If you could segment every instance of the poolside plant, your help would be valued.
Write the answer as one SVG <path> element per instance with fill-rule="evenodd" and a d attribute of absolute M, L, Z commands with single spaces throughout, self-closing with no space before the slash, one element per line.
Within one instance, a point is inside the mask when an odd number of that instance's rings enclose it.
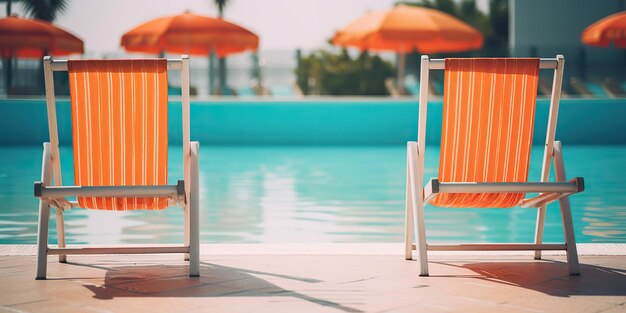
<path fill-rule="evenodd" d="M 352 57 L 345 48 L 338 53 L 322 49 L 299 58 L 296 73 L 297 83 L 305 95 L 387 95 L 384 81 L 394 75 L 393 65 L 389 62 L 383 60 L 378 56 L 363 52 L 359 53 L 357 57 Z"/>

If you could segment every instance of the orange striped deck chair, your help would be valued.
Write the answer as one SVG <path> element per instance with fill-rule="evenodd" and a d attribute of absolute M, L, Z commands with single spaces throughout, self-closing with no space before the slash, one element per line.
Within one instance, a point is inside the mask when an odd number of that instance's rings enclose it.
<path fill-rule="evenodd" d="M 431 179 L 424 187 L 423 178 L 428 92 L 419 92 L 418 141 L 407 143 L 407 167 L 405 235 L 405 259 L 412 259 L 413 250 L 417 250 L 420 267 L 420 276 L 429 276 L 427 251 L 505 250 L 535 250 L 535 259 L 541 259 L 541 250 L 566 250 L 570 275 L 579 275 L 579 266 L 570 206 L 568 196 L 584 190 L 584 180 L 580 177 L 567 181 L 565 177 L 561 143 L 555 140 L 556 125 L 560 99 L 564 62 L 562 55 L 550 59 L 528 58 L 451 58 L 436 60 L 422 55 L 420 85 L 421 91 L 428 90 L 429 70 L 444 70 L 443 116 L 438 177 Z M 428 204 L 438 207 L 471 208 L 508 208 L 516 206 L 538 209 L 536 224 L 535 239 L 534 243 L 478 244 L 427 244 L 423 207 Z M 539 70 L 552 68 L 554 75 L 541 177 L 540 182 L 528 182 L 530 155 L 532 146 Z M 547 204 L 559 200 L 566 242 L 562 244 L 543 244 L 543 230 Z M 548 182 L 550 167 L 553 161 L 556 181 Z M 527 192 L 537 196 L 526 198 Z"/>
<path fill-rule="evenodd" d="M 59 262 L 65 262 L 68 254 L 131 254 L 154 253 L 183 253 L 189 262 L 189 276 L 199 276 L 199 227 L 198 142 L 190 142 L 189 107 L 189 63 L 187 55 L 179 59 L 83 60 L 53 60 L 49 57 L 43 58 L 50 139 L 50 143 L 44 143 L 41 181 L 35 183 L 35 196 L 39 198 L 39 222 L 36 279 L 47 279 L 47 255 L 59 255 Z M 170 206 L 178 206 L 184 208 L 184 244 L 179 246 L 123 247 L 100 248 L 90 247 L 65 247 L 64 210 L 75 208 L 118 211 L 137 210 L 160 210 Z M 182 86 L 184 177 L 173 185 L 168 185 L 168 72 L 174 70 L 180 71 Z M 74 186 L 62 185 L 53 76 L 53 71 L 67 71 L 69 76 L 74 170 Z M 58 247 L 48 247 L 48 228 L 51 207 L 55 209 Z"/>

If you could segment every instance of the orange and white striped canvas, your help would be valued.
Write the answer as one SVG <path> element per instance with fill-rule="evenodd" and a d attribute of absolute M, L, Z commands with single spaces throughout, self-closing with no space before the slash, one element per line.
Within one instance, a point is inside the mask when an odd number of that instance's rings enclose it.
<path fill-rule="evenodd" d="M 131 60 L 68 60 L 68 67 L 72 115 L 75 185 L 80 186 L 121 186 L 144 185 L 167 185 L 168 136 L 167 87 L 167 61 L 163 59 L 149 60 L 135 59 Z M 103 210 L 135 210 L 140 209 L 153 210 L 168 207 L 168 198 L 126 198 L 78 197 L 80 207 Z"/>
<path fill-rule="evenodd" d="M 438 179 L 443 182 L 527 182 L 535 114 L 539 66 L 539 59 L 533 58 L 480 58 L 458 59 L 450 58 L 445 60 L 444 102 L 440 162 Z M 436 206 L 449 207 L 509 207 L 517 205 L 524 196 L 524 193 L 477 193 L 459 194 L 450 193 L 437 195 L 431 203 Z"/>

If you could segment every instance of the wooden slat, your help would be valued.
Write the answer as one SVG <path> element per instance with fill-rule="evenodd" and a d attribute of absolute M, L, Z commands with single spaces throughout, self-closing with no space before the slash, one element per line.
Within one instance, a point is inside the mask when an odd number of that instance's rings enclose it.
<path fill-rule="evenodd" d="M 509 243 L 505 244 L 497 243 L 492 244 L 469 244 L 443 245 L 428 245 L 428 250 L 431 251 L 505 251 L 528 250 L 528 251 L 535 250 L 566 250 L 566 244 L 525 244 Z"/>
<path fill-rule="evenodd" d="M 68 69 L 67 60 L 52 60 L 51 65 L 51 70 L 54 71 L 67 71 Z M 167 59 L 167 70 L 181 70 L 182 68 L 182 59 Z"/>
<path fill-rule="evenodd" d="M 535 197 L 527 199 L 523 199 L 519 205 L 523 208 L 536 208 L 541 207 L 547 205 L 564 197 L 571 195 L 571 193 L 543 193 Z"/>
<path fill-rule="evenodd" d="M 84 248 L 48 248 L 48 254 L 53 255 L 61 254 L 72 255 L 108 254 L 140 254 L 175 253 L 189 253 L 189 247 L 181 246 L 156 246 L 154 247 L 118 247 Z"/>
<path fill-rule="evenodd" d="M 540 69 L 556 69 L 558 66 L 558 62 L 556 58 L 542 58 L 540 59 L 540 63 L 539 65 Z M 430 59 L 429 68 L 429 69 L 436 70 L 444 70 L 445 66 L 445 60 L 443 59 Z"/>

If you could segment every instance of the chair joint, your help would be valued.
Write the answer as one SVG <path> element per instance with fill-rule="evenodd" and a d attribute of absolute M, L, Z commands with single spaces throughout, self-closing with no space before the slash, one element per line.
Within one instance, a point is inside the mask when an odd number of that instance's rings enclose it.
<path fill-rule="evenodd" d="M 42 192 L 44 186 L 43 182 L 39 181 L 36 181 L 34 184 L 34 196 L 40 198 L 41 198 Z"/>
<path fill-rule="evenodd" d="M 435 194 L 439 193 L 440 189 L 440 186 L 438 178 L 434 178 L 432 179 L 431 180 L 431 191 L 434 195 Z"/>
<path fill-rule="evenodd" d="M 180 195 L 184 195 L 185 193 L 185 187 L 184 180 L 178 180 L 177 183 L 177 193 Z"/>
<path fill-rule="evenodd" d="M 577 188 L 577 192 L 583 192 L 585 189 L 584 178 L 582 177 L 577 177 L 573 179 L 575 181 Z"/>

